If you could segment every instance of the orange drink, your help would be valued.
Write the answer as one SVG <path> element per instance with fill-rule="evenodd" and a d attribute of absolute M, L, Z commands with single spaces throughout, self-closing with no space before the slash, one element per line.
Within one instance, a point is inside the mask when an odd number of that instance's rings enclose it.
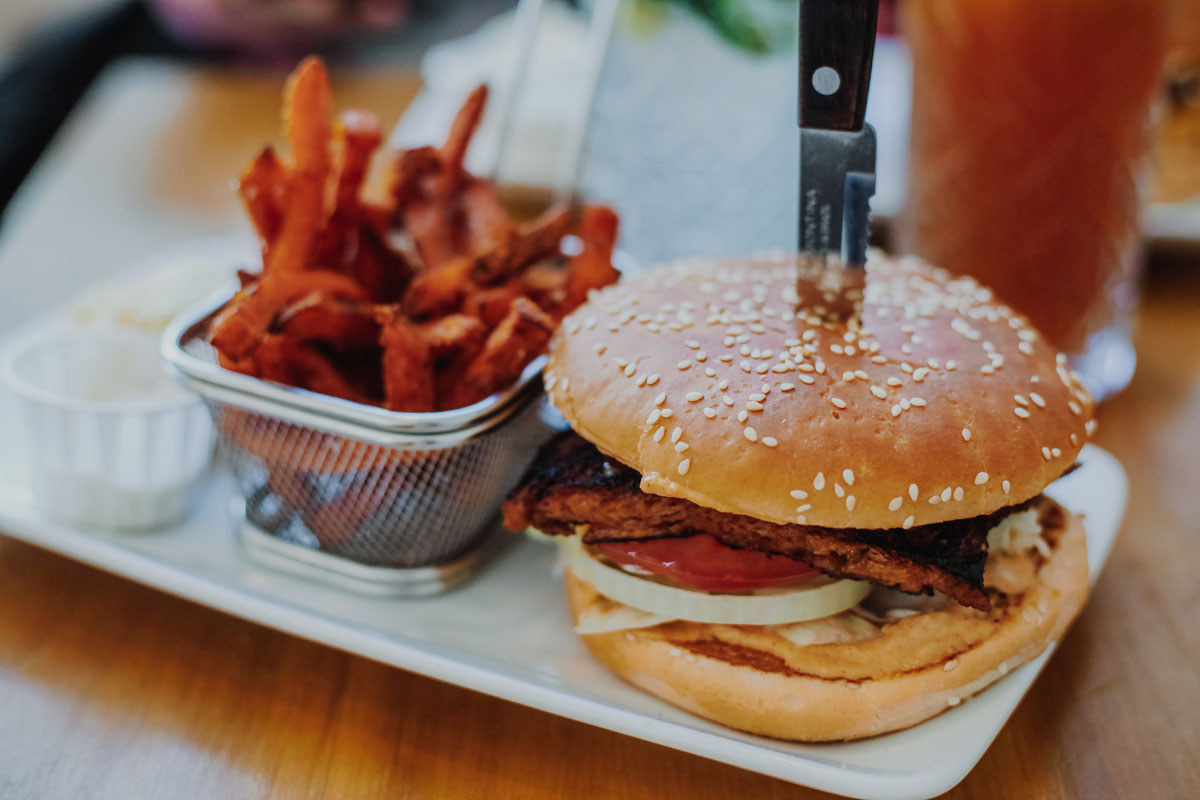
<path fill-rule="evenodd" d="M 1168 0 L 905 0 L 901 22 L 913 52 L 914 88 L 907 246 L 933 263 L 975 276 L 1032 319 L 1045 335 L 1068 352 L 1082 357 L 1092 336 L 1128 319 L 1135 293 L 1133 273 L 1138 256 L 1138 213 L 1150 139 L 1150 113 L 1161 76 Z"/>

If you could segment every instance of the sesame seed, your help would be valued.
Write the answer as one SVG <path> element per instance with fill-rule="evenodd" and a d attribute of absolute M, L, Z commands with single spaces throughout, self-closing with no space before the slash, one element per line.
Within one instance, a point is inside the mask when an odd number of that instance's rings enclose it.
<path fill-rule="evenodd" d="M 603 355 L 607 348 L 605 344 L 601 343 L 596 343 L 593 348 L 597 355 Z"/>
<path fill-rule="evenodd" d="M 727 395 L 723 395 L 721 398 L 722 402 L 727 406 L 734 406 L 734 401 Z"/>
<path fill-rule="evenodd" d="M 807 499 L 808 493 L 803 490 L 792 490 L 789 495 L 794 499 L 798 500 L 802 500 Z"/>
<path fill-rule="evenodd" d="M 626 359 L 618 357 L 614 359 L 614 360 L 618 368 L 624 369 L 629 363 Z"/>
<path fill-rule="evenodd" d="M 761 411 L 765 408 L 762 403 L 754 401 L 748 401 L 745 406 L 747 410 L 753 412 L 757 412 Z"/>
<path fill-rule="evenodd" d="M 840 483 L 836 482 L 833 485 L 835 494 L 840 498 L 845 496 L 845 490 Z"/>
<path fill-rule="evenodd" d="M 682 371 L 684 371 L 688 369 L 692 366 L 692 362 L 689 360 L 684 360 L 677 363 L 677 368 Z"/>
<path fill-rule="evenodd" d="M 971 432 L 969 428 L 963 428 L 961 432 L 962 437 L 964 441 L 969 442 L 971 439 Z"/>
<path fill-rule="evenodd" d="M 652 426 L 658 422 L 661 417 L 661 410 L 655 408 L 649 415 L 646 422 L 647 426 Z"/>
<path fill-rule="evenodd" d="M 953 371 L 956 369 L 957 365 L 956 361 L 952 360 L 947 361 L 945 366 L 948 371 Z"/>
<path fill-rule="evenodd" d="M 961 699 L 957 697 L 950 697 L 947 702 L 948 706 L 952 707 L 956 707 L 961 703 Z"/>
<path fill-rule="evenodd" d="M 762 363 L 757 366 L 754 371 L 760 375 L 765 374 L 770 368 L 768 364 Z"/>
<path fill-rule="evenodd" d="M 888 508 L 891 511 L 898 511 L 901 507 L 903 503 L 903 497 L 897 496 L 890 501 Z"/>
<path fill-rule="evenodd" d="M 665 432 L 665 428 L 663 426 L 659 426 L 654 432 L 653 437 L 654 442 L 661 442 L 664 437 Z"/>
<path fill-rule="evenodd" d="M 1029 406 L 1029 400 L 1022 395 L 1016 394 L 1014 397 L 1015 402 L 1022 406 Z"/>
<path fill-rule="evenodd" d="M 918 484 L 912 483 L 909 487 L 908 491 L 910 499 L 915 502 L 918 498 L 919 493 Z"/>
<path fill-rule="evenodd" d="M 1018 350 L 1024 354 L 1032 356 L 1034 353 L 1034 349 L 1032 345 L 1027 341 L 1021 341 L 1018 345 Z"/>
<path fill-rule="evenodd" d="M 935 494 L 929 498 L 928 502 L 932 505 L 936 505 L 941 502 L 941 498 Z"/>
<path fill-rule="evenodd" d="M 1002 489 L 1005 494 L 1007 494 L 1010 492 L 1011 486 L 1010 482 L 1007 480 L 1002 481 Z"/>
<path fill-rule="evenodd" d="M 912 397 L 909 402 L 912 406 L 917 407 L 926 407 L 926 402 L 923 398 L 919 397 Z"/>
<path fill-rule="evenodd" d="M 557 382 L 557 377 L 549 377 L 545 382 L 545 389 L 548 391 L 553 391 Z"/>
<path fill-rule="evenodd" d="M 887 395 L 886 390 L 878 386 L 873 386 L 869 389 L 873 395 L 879 399 L 886 399 Z"/>
<path fill-rule="evenodd" d="M 958 663 L 957 659 L 951 659 L 945 663 L 943 667 L 944 671 L 948 672 L 952 671 L 957 667 Z"/>
<path fill-rule="evenodd" d="M 627 377 L 632 377 L 636 372 L 636 365 L 630 363 L 624 370 L 624 375 Z"/>
<path fill-rule="evenodd" d="M 857 379 L 865 381 L 869 381 L 869 376 L 865 371 L 861 370 L 855 370 L 854 375 Z"/>
<path fill-rule="evenodd" d="M 682 453 L 689 449 L 689 445 L 685 442 L 680 441 L 676 444 L 674 449 L 678 453 Z"/>
<path fill-rule="evenodd" d="M 749 426 L 743 429 L 743 434 L 746 439 L 752 442 L 757 441 L 758 436 L 754 428 Z"/>
<path fill-rule="evenodd" d="M 740 423 L 744 423 L 748 420 L 749 412 L 744 409 L 738 412 L 737 418 Z"/>
<path fill-rule="evenodd" d="M 845 469 L 842 474 L 843 478 L 848 486 L 853 486 L 855 478 L 853 471 L 849 469 Z"/>
<path fill-rule="evenodd" d="M 901 398 L 900 403 L 901 408 L 904 412 L 910 410 L 911 406 L 911 401 L 906 398 Z"/>
<path fill-rule="evenodd" d="M 823 490 L 826 484 L 824 473 L 819 471 L 814 478 L 813 483 L 814 488 L 818 491 Z"/>
<path fill-rule="evenodd" d="M 796 517 L 796 523 L 801 525 L 806 524 L 807 519 L 805 515 L 801 514 Z"/>
<path fill-rule="evenodd" d="M 765 446 L 773 448 L 778 445 L 778 441 L 773 437 L 764 437 L 761 441 Z"/>
<path fill-rule="evenodd" d="M 1051 452 L 1049 447 L 1044 446 L 1040 449 L 1044 459 L 1048 461 L 1052 458 Z"/>
<path fill-rule="evenodd" d="M 984 472 L 979 472 L 976 476 L 974 481 L 975 485 L 983 485 L 988 481 L 989 477 L 988 473 Z"/>
<path fill-rule="evenodd" d="M 672 418 L 673 414 L 672 410 L 668 408 L 662 410 L 662 418 Z"/>
<path fill-rule="evenodd" d="M 1029 411 L 1022 407 L 1018 406 L 1013 409 L 1015 415 L 1023 419 L 1027 419 L 1031 416 Z"/>
<path fill-rule="evenodd" d="M 922 382 L 929 373 L 929 369 L 925 367 L 918 367 L 912 374 L 912 379 L 918 383 Z"/>
<path fill-rule="evenodd" d="M 953 495 L 953 491 L 951 487 L 946 487 L 942 492 L 939 499 L 943 502 L 948 502 Z"/>
<path fill-rule="evenodd" d="M 1090 418 L 1085 424 L 1085 432 L 1089 437 L 1093 436 L 1097 428 L 1097 424 L 1096 420 Z"/>
<path fill-rule="evenodd" d="M 704 395 L 699 392 L 689 392 L 685 397 L 688 402 L 693 403 L 702 401 L 704 399 Z"/>
<path fill-rule="evenodd" d="M 803 383 L 807 385 L 811 385 L 815 383 L 815 379 L 811 375 L 805 374 L 798 374 L 798 380 Z M 786 384 L 787 386 L 791 386 L 791 384 Z M 785 389 L 784 391 L 789 391 Z"/>
<path fill-rule="evenodd" d="M 748 361 L 742 360 L 739 365 L 743 372 L 750 373 L 752 369 Z"/>
<path fill-rule="evenodd" d="M 729 383 L 728 379 L 722 379 L 717 385 L 718 390 L 723 391 L 727 390 Z"/>
<path fill-rule="evenodd" d="M 712 378 L 716 376 L 716 373 L 714 369 L 710 367 L 706 367 L 704 371 L 706 376 Z"/>
<path fill-rule="evenodd" d="M 812 504 L 807 504 L 807 503 L 797 507 L 797 513 L 803 513 L 808 511 L 812 509 Z"/>
<path fill-rule="evenodd" d="M 1069 400 L 1067 404 L 1072 413 L 1077 416 L 1082 416 L 1082 409 L 1080 405 L 1073 400 Z"/>
<path fill-rule="evenodd" d="M 846 497 L 845 504 L 848 511 L 853 511 L 856 501 L 854 495 L 850 495 Z"/>
<path fill-rule="evenodd" d="M 636 385 L 640 388 L 646 385 L 647 380 L 647 376 L 643 374 L 639 376 L 638 380 Z"/>
<path fill-rule="evenodd" d="M 1062 457 L 1062 452 L 1060 448 L 1055 447 L 1051 449 L 1051 453 L 1054 458 Z"/>
<path fill-rule="evenodd" d="M 1046 402 L 1043 397 L 1039 394 L 1035 392 L 1030 392 L 1029 397 L 1038 408 L 1046 408 Z"/>
<path fill-rule="evenodd" d="M 667 396 L 666 392 L 662 392 L 656 396 L 655 401 L 655 405 L 662 405 L 665 401 Z"/>
<path fill-rule="evenodd" d="M 845 371 L 842 376 L 843 381 L 849 383 L 856 379 L 853 371 Z"/>
<path fill-rule="evenodd" d="M 686 475 L 690 469 L 691 462 L 690 458 L 685 458 L 679 463 L 678 467 L 678 471 L 680 475 Z"/>
<path fill-rule="evenodd" d="M 717 411 L 713 408 L 709 407 L 704 409 L 703 413 L 706 418 L 711 419 L 715 418 L 717 415 Z"/>
<path fill-rule="evenodd" d="M 831 404 L 840 409 L 844 409 L 848 406 L 844 401 L 836 397 L 831 397 Z"/>
<path fill-rule="evenodd" d="M 695 350 L 699 349 L 700 345 L 696 340 L 692 339 L 687 339 L 684 343 L 687 348 Z"/>
<path fill-rule="evenodd" d="M 897 417 L 902 413 L 902 409 L 900 404 L 894 404 L 891 409 L 891 414 L 893 417 Z"/>
<path fill-rule="evenodd" d="M 953 499 L 958 502 L 962 501 L 964 497 L 964 491 L 962 487 L 955 487 L 953 494 Z"/>
<path fill-rule="evenodd" d="M 682 436 L 682 431 L 681 427 L 677 426 L 672 430 L 671 437 L 671 442 L 674 443 L 678 442 Z"/>
<path fill-rule="evenodd" d="M 761 393 L 755 393 L 748 396 L 750 401 L 760 402 L 765 400 L 765 394 Z"/>
<path fill-rule="evenodd" d="M 648 379 L 648 385 L 653 386 L 659 382 L 660 378 L 659 374 L 653 374 Z"/>
<path fill-rule="evenodd" d="M 903 529 L 909 529 L 913 526 L 915 522 L 915 518 L 913 515 L 909 515 L 904 521 L 902 525 Z"/>

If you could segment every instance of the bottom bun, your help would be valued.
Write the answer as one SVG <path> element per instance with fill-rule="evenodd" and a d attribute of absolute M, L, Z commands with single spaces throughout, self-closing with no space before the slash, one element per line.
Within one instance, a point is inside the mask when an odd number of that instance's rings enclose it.
<path fill-rule="evenodd" d="M 594 656 L 628 682 L 687 711 L 740 730 L 787 740 L 822 741 L 857 739 L 906 728 L 933 717 L 987 687 L 1015 667 L 1034 658 L 1059 639 L 1085 602 L 1088 586 L 1086 539 L 1082 519 L 1063 513 L 1061 529 L 1043 532 L 1052 549 L 1047 559 L 1032 551 L 1020 556 L 991 557 L 1008 561 L 1004 576 L 997 576 L 1009 594 L 992 587 L 993 612 L 983 613 L 952 602 L 942 610 L 908 616 L 880 626 L 878 637 L 864 641 L 798 646 L 768 627 L 721 625 L 676 621 L 647 628 L 582 635 L 584 642 Z M 565 579 L 573 619 L 615 606 L 568 569 Z"/>

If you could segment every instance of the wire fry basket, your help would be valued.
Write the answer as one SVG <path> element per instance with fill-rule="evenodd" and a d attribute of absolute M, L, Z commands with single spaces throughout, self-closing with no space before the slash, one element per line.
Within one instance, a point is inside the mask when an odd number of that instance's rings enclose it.
<path fill-rule="evenodd" d="M 316 577 L 366 594 L 421 595 L 446 590 L 470 573 L 479 562 L 476 552 L 488 539 L 499 505 L 539 446 L 554 428 L 542 420 L 547 403 L 539 389 L 543 358 L 531 363 L 516 386 L 464 409 L 411 415 L 355 404 L 307 391 L 249 378 L 217 367 L 215 353 L 202 336 L 215 307 L 210 303 L 183 316 L 165 332 L 161 351 L 179 379 L 204 399 L 243 500 L 237 522 L 249 554 L 268 565 Z"/>

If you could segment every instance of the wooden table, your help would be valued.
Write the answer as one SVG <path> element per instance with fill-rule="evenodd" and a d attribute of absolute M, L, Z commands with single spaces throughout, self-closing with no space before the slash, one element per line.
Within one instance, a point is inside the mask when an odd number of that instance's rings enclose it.
<path fill-rule="evenodd" d="M 442 684 L 248 624 L 0 537 L 0 798 L 564 797 L 816 797 L 797 787 Z M 1132 500 L 1122 537 L 1085 612 L 980 765 L 952 794 L 956 797 L 1195 797 L 1200 789 L 1200 482 L 1200 276 L 1186 257 L 1174 269 L 1156 269 L 1145 300 L 1139 337 L 1140 369 L 1131 388 L 1102 408 L 1099 442 L 1122 459 L 1132 479 Z M 0 240 L 0 286 L 0 324 L 14 323 L 60 297 L 65 287 L 116 269 L 153 248 L 191 234 L 237 229 L 240 223 L 225 182 L 261 142 L 275 134 L 277 76 L 251 78 L 134 68 L 87 105 L 28 187 Z M 416 89 L 411 76 L 358 76 L 339 85 L 341 100 L 377 109 L 389 123 Z"/>

